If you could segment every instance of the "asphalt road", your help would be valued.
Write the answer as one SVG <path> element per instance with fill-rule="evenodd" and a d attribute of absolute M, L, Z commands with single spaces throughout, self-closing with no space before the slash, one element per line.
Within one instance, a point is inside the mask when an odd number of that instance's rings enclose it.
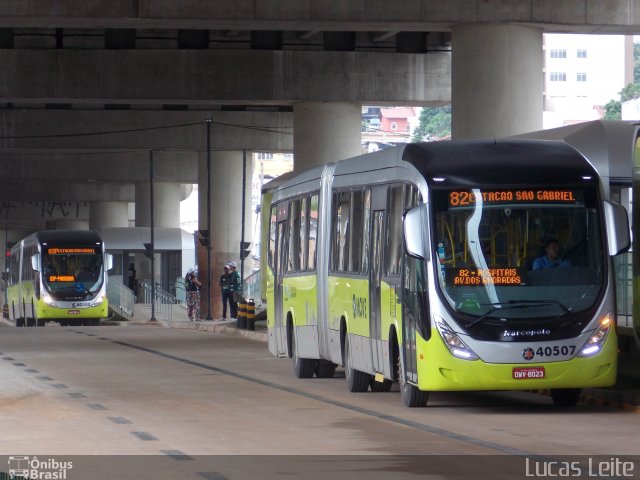
<path fill-rule="evenodd" d="M 419 478 L 428 473 L 433 478 L 525 478 L 554 472 L 555 460 L 574 462 L 589 477 L 589 468 L 622 469 L 624 459 L 634 462 L 630 477 L 617 470 L 620 478 L 640 478 L 639 413 L 591 405 L 560 409 L 553 406 L 549 397 L 527 392 L 432 393 L 426 409 L 408 409 L 403 406 L 398 392 L 354 394 L 347 392 L 343 372 L 339 368 L 334 379 L 295 379 L 290 360 L 273 358 L 261 342 L 198 331 L 143 326 L 137 327 L 90 327 L 0 328 L 0 457 L 0 478 L 21 456 L 74 461 L 65 478 L 195 478 L 199 479 L 256 478 Z"/>

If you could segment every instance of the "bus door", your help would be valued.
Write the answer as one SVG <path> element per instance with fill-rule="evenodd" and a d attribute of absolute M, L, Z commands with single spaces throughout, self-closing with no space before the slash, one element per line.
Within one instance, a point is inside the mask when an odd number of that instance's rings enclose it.
<path fill-rule="evenodd" d="M 277 206 L 277 217 L 275 247 L 275 257 L 273 262 L 274 268 L 274 328 L 276 340 L 276 354 L 284 356 L 287 352 L 286 331 L 286 324 L 283 315 L 283 275 L 286 270 L 286 258 L 288 238 L 287 231 L 288 207 L 288 201 Z"/>
<path fill-rule="evenodd" d="M 365 243 L 365 251 L 368 255 L 369 261 L 368 269 L 369 273 L 369 328 L 370 334 L 373 370 L 377 373 L 383 373 L 384 355 L 381 341 L 382 337 L 381 324 L 382 320 L 381 311 L 381 284 L 382 280 L 385 236 L 385 229 L 387 201 L 387 185 L 373 187 L 370 192 L 371 199 L 367 199 L 367 191 L 365 191 L 364 209 L 365 213 L 364 218 L 366 229 L 365 234 L 367 245 Z M 367 211 L 371 210 L 370 221 Z"/>
<path fill-rule="evenodd" d="M 384 237 L 384 224 L 385 214 L 384 210 L 377 210 L 372 212 L 371 245 L 369 276 L 369 301 L 370 309 L 369 313 L 370 329 L 370 336 L 372 347 L 372 365 L 375 372 L 381 372 L 383 363 L 383 350 L 381 344 L 381 303 L 380 299 L 381 293 L 382 265 Z"/>
<path fill-rule="evenodd" d="M 402 344 L 402 361 L 404 366 L 405 380 L 412 382 L 417 382 L 417 366 L 416 333 L 420 327 L 420 323 L 427 307 L 424 303 L 425 298 L 422 277 L 423 273 L 423 269 L 420 261 L 405 254 L 404 259 L 402 289 L 402 302 L 403 306 L 402 311 L 402 333 L 403 337 Z"/>

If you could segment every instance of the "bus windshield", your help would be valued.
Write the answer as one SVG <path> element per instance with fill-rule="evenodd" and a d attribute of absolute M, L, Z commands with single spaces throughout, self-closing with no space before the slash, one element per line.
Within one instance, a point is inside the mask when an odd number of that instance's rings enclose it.
<path fill-rule="evenodd" d="M 48 247 L 43 250 L 42 261 L 42 279 L 45 286 L 51 293 L 93 293 L 99 290 L 102 285 L 103 277 L 103 265 L 101 251 L 93 247 Z"/>
<path fill-rule="evenodd" d="M 573 188 L 557 189 L 544 187 L 523 189 L 464 189 L 432 191 L 435 227 L 433 241 L 440 288 L 451 307 L 458 312 L 477 317 L 478 321 L 494 318 L 507 319 L 529 319 L 557 317 L 588 309 L 596 302 L 604 281 L 604 254 L 596 188 Z"/>

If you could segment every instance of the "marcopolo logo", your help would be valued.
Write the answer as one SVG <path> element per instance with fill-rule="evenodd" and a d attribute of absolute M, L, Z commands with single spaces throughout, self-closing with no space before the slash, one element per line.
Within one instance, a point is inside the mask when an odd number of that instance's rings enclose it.
<path fill-rule="evenodd" d="M 10 456 L 8 461 L 9 471 L 9 475 L 11 479 L 38 480 L 64 480 L 68 479 L 67 472 L 73 468 L 73 462 L 69 461 L 61 461 L 51 458 L 42 460 L 37 457 L 21 456 Z"/>

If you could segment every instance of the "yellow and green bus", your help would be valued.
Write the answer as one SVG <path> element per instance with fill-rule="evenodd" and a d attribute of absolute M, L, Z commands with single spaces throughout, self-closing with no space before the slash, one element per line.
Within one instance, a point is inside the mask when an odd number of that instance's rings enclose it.
<path fill-rule="evenodd" d="M 615 382 L 617 367 L 616 307 L 612 257 L 629 248 L 630 236 L 626 209 L 605 199 L 599 174 L 585 157 L 565 143 L 535 140 L 500 140 L 496 141 L 459 141 L 410 144 L 328 164 L 299 174 L 270 190 L 269 225 L 263 241 L 267 248 L 266 289 L 269 350 L 275 355 L 292 358 L 296 377 L 332 377 L 337 366 L 344 365 L 347 388 L 354 392 L 389 390 L 398 381 L 404 405 L 411 407 L 425 406 L 431 391 L 550 389 L 555 405 L 574 405 L 582 388 L 609 386 Z M 546 262 L 537 259 L 546 255 L 545 245 L 555 243 L 560 255 Z"/>
<path fill-rule="evenodd" d="M 14 321 L 16 326 L 44 326 L 47 321 L 54 321 L 64 325 L 99 325 L 100 319 L 108 317 L 107 284 L 107 272 L 112 266 L 113 260 L 111 254 L 106 253 L 104 243 L 96 232 L 88 230 L 53 230 L 35 232 L 14 245 L 10 252 L 7 291 L 9 318 Z"/>

